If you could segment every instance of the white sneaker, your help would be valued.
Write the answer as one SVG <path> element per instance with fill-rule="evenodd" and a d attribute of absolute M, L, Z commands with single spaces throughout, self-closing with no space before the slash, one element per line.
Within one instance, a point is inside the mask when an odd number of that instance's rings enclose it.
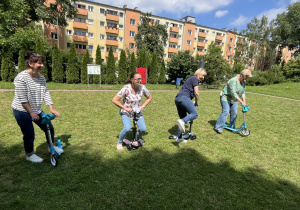
<path fill-rule="evenodd" d="M 186 143 L 189 141 L 183 138 L 179 139 L 180 138 L 176 138 L 176 142 L 179 143 L 181 142 Z"/>
<path fill-rule="evenodd" d="M 64 152 L 64 150 L 60 148 L 56 147 L 58 146 L 53 146 L 54 150 L 58 153 L 60 154 Z M 48 152 L 51 152 L 50 147 L 48 147 Z"/>
<path fill-rule="evenodd" d="M 36 163 L 39 163 L 43 161 L 43 159 L 34 154 L 30 155 L 32 156 L 26 156 L 26 160 Z"/>
<path fill-rule="evenodd" d="M 176 122 L 180 130 L 180 131 L 184 133 L 185 131 L 185 124 L 183 120 L 182 119 L 178 119 Z"/>

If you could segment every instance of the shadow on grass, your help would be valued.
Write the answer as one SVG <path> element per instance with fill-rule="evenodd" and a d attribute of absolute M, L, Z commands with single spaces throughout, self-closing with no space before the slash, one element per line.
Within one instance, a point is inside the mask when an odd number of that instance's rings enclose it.
<path fill-rule="evenodd" d="M 150 151 L 146 147 L 130 152 L 126 151 L 117 154 L 118 158 L 109 159 L 103 154 L 96 152 L 90 152 L 86 155 L 80 155 L 75 152 L 83 149 L 75 147 L 64 153 L 57 168 L 51 166 L 49 160 L 39 164 L 34 164 L 19 160 L 13 167 L 5 166 L 5 174 L 1 178 L 7 178 L 6 183 L 1 180 L 0 199 L 3 209 L 22 208 L 30 207 L 34 209 L 56 209 L 141 209 L 300 209 L 300 188 L 285 180 L 277 180 L 268 176 L 265 170 L 258 167 L 247 169 L 243 171 L 238 171 L 225 160 L 215 163 L 210 161 L 193 149 L 183 148 L 172 154 L 167 153 L 158 147 Z"/>
<path fill-rule="evenodd" d="M 215 120 L 211 120 L 207 122 L 214 128 L 216 124 L 217 121 Z"/>

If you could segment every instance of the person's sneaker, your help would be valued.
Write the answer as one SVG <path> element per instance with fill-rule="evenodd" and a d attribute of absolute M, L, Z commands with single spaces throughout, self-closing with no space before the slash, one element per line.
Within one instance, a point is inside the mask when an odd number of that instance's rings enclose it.
<path fill-rule="evenodd" d="M 215 129 L 215 130 L 218 134 L 222 134 L 224 132 L 220 129 Z"/>
<path fill-rule="evenodd" d="M 180 131 L 184 133 L 185 131 L 185 124 L 183 120 L 182 119 L 178 119 L 176 122 L 180 130 Z"/>
<path fill-rule="evenodd" d="M 32 156 L 26 156 L 26 160 L 31 161 L 29 162 L 39 163 L 43 161 L 43 159 L 34 154 L 30 155 Z"/>
<path fill-rule="evenodd" d="M 56 152 L 60 154 L 64 152 L 64 150 L 60 148 L 56 147 L 58 146 L 53 146 L 53 147 Z M 48 148 L 48 152 L 51 152 L 51 150 L 49 146 Z"/>
<path fill-rule="evenodd" d="M 186 143 L 189 141 L 183 138 L 176 138 L 176 142 L 179 143 L 181 142 Z"/>

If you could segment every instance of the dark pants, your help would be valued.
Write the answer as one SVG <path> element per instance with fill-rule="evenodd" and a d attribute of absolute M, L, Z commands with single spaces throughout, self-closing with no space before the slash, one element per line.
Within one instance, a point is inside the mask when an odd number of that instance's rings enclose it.
<path fill-rule="evenodd" d="M 34 142 L 35 136 L 33 122 L 31 117 L 29 113 L 27 112 L 18 111 L 13 109 L 13 114 L 17 122 L 20 127 L 23 134 L 23 140 L 25 152 L 26 155 L 32 155 L 34 152 Z M 47 134 L 47 127 L 45 124 L 41 124 L 41 119 L 44 114 L 44 111 L 37 115 L 40 117 L 40 121 L 35 121 L 35 124 L 39 126 L 45 133 L 48 145 L 50 144 L 50 140 Z M 54 128 L 52 124 L 50 123 L 49 125 L 50 129 L 52 144 L 54 141 Z"/>

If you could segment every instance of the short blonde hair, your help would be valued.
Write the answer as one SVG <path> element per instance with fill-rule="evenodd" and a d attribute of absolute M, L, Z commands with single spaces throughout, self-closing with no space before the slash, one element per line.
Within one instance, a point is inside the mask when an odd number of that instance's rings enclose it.
<path fill-rule="evenodd" d="M 195 71 L 194 76 L 201 75 L 206 76 L 207 74 L 206 70 L 202 68 L 198 68 L 200 69 L 196 70 L 196 73 Z"/>
<path fill-rule="evenodd" d="M 241 74 L 244 78 L 248 76 L 248 77 L 252 77 L 251 70 L 247 69 L 245 69 L 241 71 L 240 76 Z"/>

